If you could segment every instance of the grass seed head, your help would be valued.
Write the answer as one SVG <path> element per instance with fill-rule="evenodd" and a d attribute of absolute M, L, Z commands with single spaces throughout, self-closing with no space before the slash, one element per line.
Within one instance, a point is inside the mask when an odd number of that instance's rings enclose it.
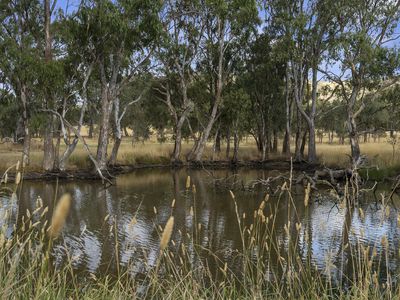
<path fill-rule="evenodd" d="M 70 194 L 64 194 L 60 199 L 54 211 L 49 232 L 48 233 L 49 235 L 52 239 L 56 239 L 59 235 L 64 225 L 71 206 L 71 198 Z"/>
<path fill-rule="evenodd" d="M 16 185 L 20 185 L 19 184 L 21 180 L 21 174 L 19 171 L 16 176 L 15 183 Z"/>
<path fill-rule="evenodd" d="M 162 233 L 160 244 L 160 250 L 163 251 L 167 247 L 171 237 L 173 229 L 174 223 L 174 218 L 172 215 L 168 220 L 164 228 L 163 235 Z"/>
<path fill-rule="evenodd" d="M 190 176 L 187 176 L 186 183 L 186 189 L 188 190 L 190 188 L 191 184 L 191 180 Z"/>
<path fill-rule="evenodd" d="M 308 183 L 306 188 L 305 190 L 304 203 L 305 207 L 307 207 L 309 202 L 311 188 L 310 183 Z"/>

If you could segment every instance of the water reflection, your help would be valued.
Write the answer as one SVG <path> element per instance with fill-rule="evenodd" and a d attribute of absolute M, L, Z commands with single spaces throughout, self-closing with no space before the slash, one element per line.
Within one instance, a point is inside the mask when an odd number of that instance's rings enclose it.
<path fill-rule="evenodd" d="M 60 265 L 71 259 L 76 269 L 99 274 L 116 273 L 121 266 L 129 266 L 132 273 L 143 273 L 156 262 L 159 254 L 159 226 L 164 226 L 171 214 L 175 216 L 175 227 L 170 247 L 176 250 L 184 243 L 195 267 L 199 263 L 192 240 L 217 256 L 210 256 L 207 252 L 202 253 L 202 259 L 207 260 L 209 265 L 216 268 L 215 257 L 222 262 L 236 261 L 238 251 L 243 247 L 236 216 L 235 206 L 228 191 L 215 182 L 215 178 L 233 178 L 237 187 L 245 187 L 250 180 L 269 177 L 270 173 L 259 170 L 241 170 L 237 175 L 228 170 L 221 171 L 181 170 L 177 171 L 159 170 L 142 170 L 118 178 L 116 184 L 105 190 L 98 181 L 57 182 L 25 182 L 20 192 L 19 212 L 35 211 L 37 198 L 41 198 L 51 211 L 57 198 L 65 192 L 70 192 L 74 201 L 63 232 L 63 237 L 54 248 L 55 264 Z M 382 237 L 386 236 L 388 240 L 388 265 L 384 267 L 385 271 L 396 272 L 398 268 L 399 230 L 397 222 L 397 211 L 393 208 L 385 208 L 367 199 L 361 205 L 363 217 L 358 209 L 337 208 L 330 196 L 324 195 L 322 201 L 312 203 L 306 208 L 303 201 L 303 187 L 295 186 L 293 199 L 272 197 L 267 204 L 264 215 L 273 217 L 274 223 L 270 228 L 271 239 L 279 243 L 279 249 L 270 249 L 269 262 L 272 266 L 277 266 L 278 256 L 290 251 L 290 242 L 295 242 L 297 255 L 322 271 L 335 274 L 338 281 L 343 279 L 341 269 L 350 274 L 352 267 L 350 248 L 345 245 L 361 242 L 377 249 L 378 256 L 383 253 Z M 250 225 L 253 214 L 267 193 L 260 187 L 254 190 L 239 189 L 235 192 L 240 216 L 246 215 L 245 224 Z M 1 198 L 0 217 L 14 204 L 11 199 Z M 196 188 L 196 193 L 186 189 L 185 185 L 188 174 Z M 285 231 L 285 225 L 289 226 L 290 236 Z M 170 207 L 174 198 L 175 202 L 174 208 Z"/>

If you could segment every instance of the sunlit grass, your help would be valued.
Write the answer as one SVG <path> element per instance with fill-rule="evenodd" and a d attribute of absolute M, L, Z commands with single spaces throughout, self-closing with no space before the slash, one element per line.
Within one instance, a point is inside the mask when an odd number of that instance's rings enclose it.
<path fill-rule="evenodd" d="M 124 138 L 121 144 L 117 160 L 117 163 L 122 165 L 151 164 L 155 165 L 166 164 L 170 163 L 170 157 L 174 146 L 172 142 L 158 143 L 154 138 L 143 143 L 141 142 L 132 143 L 131 138 Z M 362 154 L 367 155 L 370 166 L 375 166 L 381 168 L 387 168 L 396 166 L 400 166 L 400 149 L 396 145 L 394 158 L 392 146 L 383 139 L 379 142 L 360 143 Z M 317 153 L 320 163 L 329 167 L 345 167 L 349 165 L 350 147 L 348 143 L 342 145 L 338 143 L 328 144 L 325 140 L 324 143 L 317 143 Z M 15 161 L 21 159 L 22 145 L 0 144 L 0 170 L 4 170 L 8 167 Z M 68 170 L 81 169 L 87 169 L 91 167 L 91 163 L 82 145 L 78 144 L 77 148 L 70 158 L 68 164 Z M 253 139 L 249 137 L 241 141 L 239 152 L 239 160 L 247 161 L 260 159 L 260 154 Z M 33 139 L 31 150 L 31 162 L 26 171 L 41 171 L 41 167 L 43 154 L 42 149 L 42 142 L 38 139 Z M 213 153 L 211 143 L 209 143 L 205 151 L 203 158 L 205 160 L 226 160 L 226 144 L 222 143 L 220 153 Z M 182 145 L 182 155 L 180 159 L 185 160 L 186 154 L 190 152 L 193 143 L 184 141 Z M 97 139 L 86 139 L 86 140 L 93 154 L 96 154 Z M 270 158 L 277 159 L 284 159 L 280 152 L 282 146 L 280 141 L 277 154 L 270 154 Z M 65 149 L 61 142 L 60 153 Z M 109 153 L 111 153 L 112 143 L 110 140 Z M 233 145 L 231 145 L 230 157 L 232 157 Z M 294 150 L 294 144 L 292 147 L 292 153 Z M 307 146 L 305 152 L 307 154 Z"/>

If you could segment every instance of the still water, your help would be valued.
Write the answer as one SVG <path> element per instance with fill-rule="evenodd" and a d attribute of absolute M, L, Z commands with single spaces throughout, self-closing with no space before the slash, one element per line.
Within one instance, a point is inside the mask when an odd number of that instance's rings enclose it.
<path fill-rule="evenodd" d="M 154 265 L 159 255 L 160 226 L 163 227 L 172 214 L 176 219 L 170 246 L 172 250 L 183 243 L 196 261 L 192 235 L 196 232 L 196 244 L 213 253 L 212 257 L 205 253 L 196 259 L 208 260 L 212 268 L 216 256 L 220 262 L 233 263 L 243 245 L 236 216 L 247 216 L 243 222 L 248 225 L 267 192 L 264 187 L 249 188 L 254 180 L 276 176 L 276 172 L 257 170 L 241 170 L 235 173 L 227 170 L 212 171 L 183 169 L 178 171 L 166 170 L 139 170 L 133 173 L 120 176 L 116 179 L 116 184 L 106 189 L 99 181 L 24 182 L 19 197 L 17 208 L 20 212 L 35 211 L 38 196 L 52 210 L 55 200 L 66 191 L 72 195 L 73 203 L 62 234 L 53 251 L 56 265 L 62 265 L 69 258 L 77 270 L 99 275 L 112 274 L 122 267 L 128 267 L 133 274 L 145 273 L 148 266 Z M 342 245 L 360 243 L 377 249 L 378 256 L 383 254 L 383 237 L 388 240 L 387 262 L 382 269 L 398 275 L 400 230 L 396 205 L 400 208 L 400 203 L 396 195 L 393 203 L 385 207 L 380 202 L 380 193 L 385 193 L 384 186 L 375 195 L 369 194 L 360 201 L 359 208 L 349 210 L 335 205 L 336 199 L 327 191 L 314 194 L 307 208 L 304 204 L 304 186 L 293 187 L 293 199 L 286 197 L 270 197 L 265 210 L 265 216 L 274 216 L 275 222 L 271 236 L 285 252 L 289 237 L 285 230 L 285 224 L 295 228 L 296 223 L 301 224 L 301 228 L 297 228 L 296 241 L 302 259 L 311 258 L 311 264 L 322 272 L 339 272 L 348 261 Z M 4 196 L 0 203 L 0 220 L 13 202 Z M 277 263 L 278 253 L 270 253 L 269 258 L 272 266 Z M 186 182 L 189 175 L 196 191 L 186 189 Z M 237 204 L 237 213 L 229 190 L 233 188 Z M 175 198 L 174 208 L 170 207 Z"/>

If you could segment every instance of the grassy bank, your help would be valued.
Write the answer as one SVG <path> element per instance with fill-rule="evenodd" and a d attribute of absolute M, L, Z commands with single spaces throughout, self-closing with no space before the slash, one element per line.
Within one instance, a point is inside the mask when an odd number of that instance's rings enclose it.
<path fill-rule="evenodd" d="M 144 143 L 140 143 L 132 144 L 130 139 L 124 138 L 122 142 L 117 160 L 117 163 L 125 165 L 146 164 L 168 164 L 170 160 L 170 155 L 173 150 L 173 143 L 169 142 L 161 144 L 154 140 L 150 140 Z M 400 151 L 397 147 L 394 158 L 393 158 L 391 145 L 384 141 L 376 142 L 360 143 L 362 153 L 368 156 L 370 166 L 377 166 L 380 169 L 388 169 L 395 170 L 400 169 L 400 155 L 396 152 Z M 318 157 L 321 163 L 329 167 L 338 167 L 340 168 L 348 166 L 349 162 L 350 147 L 348 144 L 342 145 L 337 143 L 331 144 L 325 142 L 317 144 L 317 151 Z M 12 163 L 21 159 L 22 146 L 4 143 L 0 145 L 0 171 L 6 170 Z M 71 170 L 90 168 L 91 165 L 86 153 L 81 144 L 78 144 L 76 151 L 72 155 L 67 166 Z M 239 160 L 247 161 L 260 159 L 260 155 L 252 138 L 241 141 L 239 152 Z M 26 171 L 41 171 L 41 166 L 43 154 L 42 142 L 38 139 L 32 140 L 31 155 L 31 163 Z M 226 144 L 222 143 L 222 152 L 218 154 L 212 154 L 212 145 L 209 144 L 204 154 L 204 160 L 226 160 L 225 148 Z M 182 160 L 190 150 L 193 144 L 184 142 L 182 146 Z M 92 152 L 96 153 L 97 139 L 87 139 L 88 144 Z M 284 158 L 278 153 L 276 154 L 271 154 L 270 158 Z M 60 154 L 65 148 L 61 145 Z M 111 151 L 111 144 L 109 147 L 109 154 Z M 279 149 L 281 148 L 281 144 L 279 144 Z"/>
<path fill-rule="evenodd" d="M 226 262 L 216 253 L 198 242 L 198 236 L 202 228 L 197 221 L 199 217 L 191 213 L 194 227 L 178 240 L 171 240 L 171 234 L 175 232 L 174 225 L 175 202 L 171 201 L 170 220 L 158 230 L 160 241 L 157 260 L 149 264 L 145 257 L 142 262 L 144 272 L 139 276 L 132 276 L 132 265 L 121 267 L 113 276 L 76 273 L 74 266 L 74 257 L 67 252 L 67 259 L 63 265 L 55 267 L 53 245 L 63 245 L 62 230 L 72 199 L 65 195 L 59 200 L 55 210 L 51 211 L 38 198 L 34 211 L 20 211 L 16 217 L 11 211 L 6 212 L 0 238 L 0 298 L 5 299 L 150 299 L 392 299 L 398 297 L 400 290 L 396 279 L 397 275 L 388 270 L 388 253 L 398 250 L 389 248 L 388 239 L 382 239 L 379 255 L 375 247 L 367 246 L 363 241 L 349 242 L 349 225 L 344 227 L 343 238 L 338 256 L 349 258 L 338 270 L 328 262 L 324 271 L 317 269 L 310 252 L 302 256 L 301 239 L 306 239 L 305 224 L 296 222 L 296 211 L 291 193 L 286 182 L 281 186 L 278 200 L 273 202 L 266 196 L 252 216 L 239 213 L 235 195 L 231 192 L 232 204 L 235 210 L 242 247 L 238 250 L 235 264 Z M 267 212 L 276 210 L 282 200 L 288 202 L 288 215 L 292 216 L 284 228 L 286 237 L 285 241 L 274 239 L 276 216 Z M 2 185 L 1 192 L 10 196 L 13 201 L 18 201 L 20 182 L 16 186 Z M 196 189 L 187 179 L 186 195 L 196 206 Z M 344 194 L 338 205 L 350 218 L 355 208 L 347 207 Z M 306 190 L 304 198 L 304 210 L 313 204 Z M 15 218 L 19 221 L 10 236 L 7 230 Z M 116 224 L 110 225 L 104 220 L 104 226 L 110 226 L 110 233 L 116 230 Z M 136 219 L 132 218 L 130 226 L 136 226 Z M 117 256 L 120 250 L 116 247 L 115 252 Z"/>

